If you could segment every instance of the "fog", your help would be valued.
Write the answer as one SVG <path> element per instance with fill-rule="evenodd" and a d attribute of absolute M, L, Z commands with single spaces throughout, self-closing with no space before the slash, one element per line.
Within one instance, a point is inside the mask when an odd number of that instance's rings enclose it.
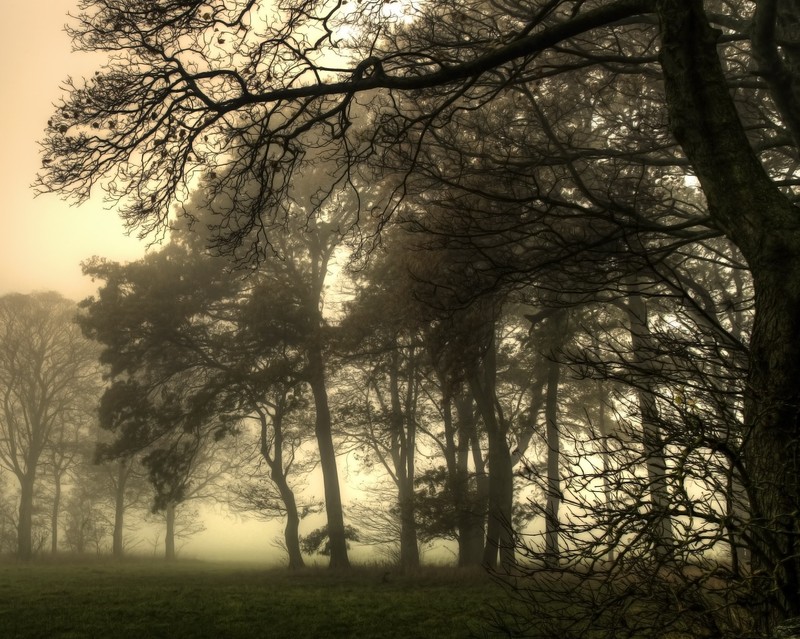
<path fill-rule="evenodd" d="M 0 131 L 3 143 L 0 147 L 0 191 L 3 195 L 0 207 L 0 293 L 55 290 L 76 301 L 94 292 L 95 286 L 81 274 L 80 263 L 93 255 L 102 255 L 122 260 L 136 259 L 143 254 L 147 243 L 127 235 L 116 212 L 106 208 L 100 195 L 79 209 L 55 197 L 35 198 L 31 186 L 41 166 L 39 142 L 54 104 L 61 95 L 59 87 L 68 76 L 91 75 L 102 56 L 71 54 L 71 43 L 63 28 L 67 20 L 67 12 L 76 9 L 73 0 L 52 0 L 45 3 L 6 2 L 3 6 L 3 20 L 0 26 L 0 66 L 5 98 L 0 102 Z"/>

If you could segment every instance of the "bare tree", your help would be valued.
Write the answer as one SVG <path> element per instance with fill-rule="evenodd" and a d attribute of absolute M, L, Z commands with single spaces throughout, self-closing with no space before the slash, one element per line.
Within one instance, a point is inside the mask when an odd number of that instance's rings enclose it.
<path fill-rule="evenodd" d="M 73 303 L 53 293 L 28 295 L 11 294 L 0 299 L 0 391 L 2 398 L 2 412 L 0 416 L 0 463 L 15 475 L 20 485 L 18 528 L 18 555 L 29 560 L 33 551 L 31 535 L 36 480 L 44 462 L 43 454 L 59 441 L 64 431 L 82 422 L 95 406 L 99 373 L 96 347 L 83 336 L 74 319 L 78 309 Z"/>

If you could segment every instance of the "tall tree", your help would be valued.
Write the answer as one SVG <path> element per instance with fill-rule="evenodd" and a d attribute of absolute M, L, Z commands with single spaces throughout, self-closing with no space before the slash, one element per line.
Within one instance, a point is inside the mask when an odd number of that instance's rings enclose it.
<path fill-rule="evenodd" d="M 46 450 L 58 441 L 61 431 L 83 422 L 85 416 L 94 410 L 99 386 L 99 372 L 96 347 L 83 336 L 74 320 L 77 310 L 75 304 L 54 293 L 28 295 L 12 294 L 0 298 L 0 392 L 2 396 L 2 412 L 0 416 L 0 463 L 17 477 L 20 487 L 17 552 L 22 559 L 29 559 L 32 554 L 32 522 L 36 483 Z"/>
<path fill-rule="evenodd" d="M 88 451 L 84 442 L 91 432 L 95 418 L 92 410 L 88 408 L 95 402 L 98 389 L 93 389 L 95 397 L 86 397 L 87 409 L 83 414 L 74 414 L 71 421 L 62 425 L 54 435 L 45 455 L 45 464 L 51 483 L 49 487 L 52 491 L 52 502 L 50 523 L 51 543 L 51 554 L 57 554 L 59 545 L 59 524 L 62 505 L 62 494 L 64 481 L 69 475 L 82 461 Z"/>
<path fill-rule="evenodd" d="M 396 507 L 399 525 L 399 564 L 404 569 L 419 568 L 420 559 L 415 498 L 415 482 L 417 478 L 417 440 L 426 418 L 422 384 L 429 363 L 421 338 L 421 323 L 409 286 L 410 280 L 403 261 L 396 252 L 389 252 L 373 262 L 368 272 L 359 279 L 359 292 L 347 308 L 347 315 L 339 327 L 339 344 L 352 352 L 344 361 L 348 363 L 350 382 L 345 390 L 339 388 L 343 427 L 339 428 L 357 446 L 367 451 L 364 456 L 383 467 L 397 490 Z"/>

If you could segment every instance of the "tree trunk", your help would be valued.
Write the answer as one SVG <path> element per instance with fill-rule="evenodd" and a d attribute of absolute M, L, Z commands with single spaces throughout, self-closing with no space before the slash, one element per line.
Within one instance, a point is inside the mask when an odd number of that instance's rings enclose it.
<path fill-rule="evenodd" d="M 32 524 L 34 487 L 35 477 L 31 474 L 20 478 L 20 494 L 18 528 L 18 541 L 17 550 L 19 558 L 26 561 L 31 559 L 33 554 L 32 543 Z"/>
<path fill-rule="evenodd" d="M 485 500 L 482 499 L 477 479 L 474 491 L 470 490 L 469 456 L 472 442 L 477 440 L 477 430 L 472 399 L 464 392 L 455 401 L 458 423 L 458 439 L 456 455 L 456 476 L 454 494 L 459 550 L 458 565 L 462 567 L 480 565 L 483 559 L 484 547 L 484 524 L 486 513 Z M 480 456 L 480 449 L 476 452 Z"/>
<path fill-rule="evenodd" d="M 551 360 L 548 364 L 547 387 L 545 410 L 547 451 L 547 483 L 545 517 L 545 561 L 550 568 L 559 565 L 560 555 L 560 549 L 559 538 L 560 534 L 559 513 L 561 500 L 560 463 L 560 434 L 557 415 L 558 411 L 558 392 L 561 366 L 557 361 Z"/>
<path fill-rule="evenodd" d="M 768 625 L 800 615 L 800 385 L 800 275 L 788 286 L 787 269 L 768 277 L 760 273 L 756 281 L 756 316 L 750 350 L 751 357 L 749 382 L 750 394 L 745 405 L 745 423 L 751 432 L 745 441 L 745 459 L 751 482 L 749 487 L 752 514 L 750 534 L 756 542 L 752 555 L 755 571 L 763 576 L 762 594 L 770 605 Z M 800 245 L 795 255 L 800 256 Z"/>
<path fill-rule="evenodd" d="M 612 469 L 612 456 L 610 451 L 609 442 L 610 433 L 606 413 L 608 398 L 608 393 L 602 381 L 598 380 L 597 385 L 598 419 L 598 429 L 601 440 L 601 451 L 600 451 L 602 462 L 604 504 L 608 516 L 612 511 L 613 506 Z M 615 557 L 615 547 L 609 546 L 607 557 L 609 561 L 613 562 Z"/>
<path fill-rule="evenodd" d="M 391 408 L 392 443 L 391 448 L 396 477 L 398 493 L 398 505 L 400 516 L 400 566 L 405 570 L 413 570 L 418 568 L 420 563 L 414 496 L 416 422 L 413 413 L 414 407 L 413 386 L 415 382 L 411 363 L 407 381 L 407 390 L 405 401 L 401 398 L 400 383 L 400 360 L 397 343 L 391 354 L 391 365 L 389 369 L 389 381 Z"/>
<path fill-rule="evenodd" d="M 166 522 L 165 545 L 165 559 L 168 561 L 172 561 L 176 559 L 175 540 L 175 526 L 176 506 L 172 501 L 167 504 L 165 515 Z"/>
<path fill-rule="evenodd" d="M 478 370 L 473 370 L 470 379 L 472 393 L 484 422 L 486 428 L 489 444 L 488 458 L 489 472 L 488 490 L 489 494 L 486 544 L 484 551 L 483 564 L 489 568 L 497 567 L 498 552 L 502 567 L 509 568 L 514 564 L 514 544 L 512 530 L 513 486 L 513 474 L 511 456 L 506 438 L 507 426 L 503 417 L 497 413 L 496 406 L 495 380 L 496 370 L 496 345 L 493 337 L 482 362 L 482 376 Z"/>
<path fill-rule="evenodd" d="M 513 487 L 513 478 L 510 454 L 504 433 L 496 429 L 489 432 L 489 451 L 488 455 L 489 469 L 489 511 L 487 525 L 486 543 L 483 560 L 485 566 L 492 568 L 497 566 L 498 552 L 501 567 L 507 569 L 513 567 L 515 550 L 512 529 Z"/>
<path fill-rule="evenodd" d="M 343 513 L 335 450 L 333 442 L 331 417 L 328 402 L 323 356 L 319 348 L 313 347 L 308 350 L 308 381 L 314 397 L 316 413 L 315 431 L 320 457 L 320 465 L 322 470 L 331 554 L 329 566 L 333 568 L 349 568 L 350 564 L 347 551 Z"/>
<path fill-rule="evenodd" d="M 414 570 L 420 567 L 420 560 L 415 513 L 413 482 L 407 480 L 401 483 L 398 493 L 398 505 L 400 513 L 400 565 L 403 570 Z"/>
<path fill-rule="evenodd" d="M 288 566 L 290 570 L 302 569 L 305 565 L 300 548 L 299 537 L 299 531 L 300 519 L 297 507 L 295 496 L 283 473 L 279 473 L 272 469 L 271 478 L 279 490 L 280 495 L 286 509 L 286 523 L 284 531 L 284 541 L 287 549 L 288 559 Z"/>
<path fill-rule="evenodd" d="M 129 472 L 129 463 L 124 460 L 117 461 L 118 470 L 115 494 L 115 516 L 112 543 L 112 556 L 117 559 L 123 558 L 124 550 L 124 524 L 125 502 L 125 495 L 127 480 Z"/>
<path fill-rule="evenodd" d="M 648 312 L 645 300 L 639 294 L 631 294 L 628 299 L 627 312 L 629 318 L 633 358 L 637 369 L 635 383 L 640 413 L 645 460 L 652 517 L 653 546 L 656 557 L 660 560 L 668 559 L 671 555 L 674 542 L 667 478 L 667 467 L 659 422 L 659 415 L 655 399 L 654 386 L 650 373 L 653 367 L 656 349 L 653 344 L 648 322 Z"/>
<path fill-rule="evenodd" d="M 58 532 L 60 508 L 61 490 L 61 476 L 57 472 L 54 476 L 54 492 L 52 509 L 51 514 L 51 553 L 55 556 L 58 552 Z"/>
<path fill-rule="evenodd" d="M 284 539 L 288 556 L 289 570 L 299 569 L 305 566 L 300 547 L 299 538 L 299 530 L 300 518 L 294 493 L 288 482 L 286 470 L 283 463 L 284 434 L 283 429 L 283 399 L 272 415 L 273 437 L 273 454 L 271 458 L 268 434 L 269 421 L 267 412 L 258 411 L 261 424 L 260 443 L 260 449 L 262 457 L 270 470 L 270 478 L 277 487 L 286 511 L 286 523 L 284 531 Z"/>
<path fill-rule="evenodd" d="M 800 616 L 800 450 L 800 240 L 800 213 L 772 182 L 751 147 L 732 100 L 717 52 L 718 32 L 710 28 L 700 0 L 659 0 L 656 4 L 660 21 L 662 42 L 661 59 L 672 130 L 692 164 L 706 196 L 713 221 L 739 247 L 751 270 L 755 291 L 755 317 L 750 346 L 750 365 L 745 401 L 744 459 L 749 475 L 748 489 L 753 522 L 748 532 L 752 545 L 756 592 L 764 602 L 763 627 L 767 631 L 782 619 Z"/>

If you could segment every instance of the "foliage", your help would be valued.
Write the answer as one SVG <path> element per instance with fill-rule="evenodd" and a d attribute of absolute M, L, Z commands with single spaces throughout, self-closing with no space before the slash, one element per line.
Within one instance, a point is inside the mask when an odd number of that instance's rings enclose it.
<path fill-rule="evenodd" d="M 300 537 L 300 545 L 302 550 L 308 554 L 319 554 L 325 556 L 330 556 L 330 542 L 327 525 L 325 525 L 312 531 L 308 534 Z M 345 525 L 345 538 L 349 541 L 359 542 L 360 538 L 358 530 L 351 526 Z"/>

